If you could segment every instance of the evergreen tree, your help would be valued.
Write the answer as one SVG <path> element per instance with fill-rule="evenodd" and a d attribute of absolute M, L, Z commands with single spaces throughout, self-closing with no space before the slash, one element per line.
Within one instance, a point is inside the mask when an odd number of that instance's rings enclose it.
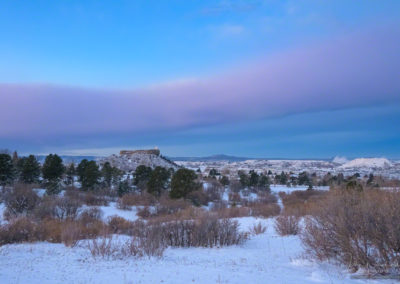
<path fill-rule="evenodd" d="M 308 185 L 310 184 L 310 180 L 307 172 L 303 172 L 299 174 L 298 179 L 298 184 L 301 185 Z"/>
<path fill-rule="evenodd" d="M 258 186 L 260 186 L 262 188 L 269 188 L 270 180 L 269 182 L 269 177 L 263 174 L 259 176 Z"/>
<path fill-rule="evenodd" d="M 158 166 L 151 172 L 147 185 L 147 191 L 152 194 L 158 196 L 162 193 L 161 192 L 167 188 L 169 178 L 170 178 L 169 172 L 165 168 Z"/>
<path fill-rule="evenodd" d="M 372 184 L 372 183 L 374 180 L 374 175 L 371 173 L 370 172 L 367 182 L 368 185 Z"/>
<path fill-rule="evenodd" d="M 225 186 L 229 185 L 230 182 L 228 177 L 226 176 L 222 176 L 222 178 L 218 181 L 222 184 L 221 185 Z"/>
<path fill-rule="evenodd" d="M 220 175 L 220 174 L 216 169 L 212 168 L 209 172 L 209 176 L 214 178 L 218 175 Z"/>
<path fill-rule="evenodd" d="M 152 171 L 151 167 L 148 167 L 144 165 L 139 165 L 136 169 L 134 175 L 134 185 L 138 186 L 141 190 L 144 190 L 147 184 L 150 177 Z"/>
<path fill-rule="evenodd" d="M 249 186 L 250 180 L 249 176 L 244 172 L 242 171 L 238 171 L 239 178 L 240 184 L 243 186 L 241 187 L 245 187 Z"/>
<path fill-rule="evenodd" d="M 27 184 L 36 183 L 40 180 L 39 179 L 41 171 L 39 163 L 34 155 L 29 155 L 27 158 L 21 159 L 23 162 L 20 174 L 20 180 L 24 183 L 29 183 Z"/>
<path fill-rule="evenodd" d="M 104 182 L 107 187 L 111 187 L 112 182 L 113 178 L 113 174 L 114 170 L 111 166 L 109 162 L 105 162 L 103 166 L 101 172 L 102 176 L 104 180 Z"/>
<path fill-rule="evenodd" d="M 120 182 L 118 186 L 118 196 L 120 196 L 120 197 L 127 193 L 131 191 L 131 189 L 127 180 Z"/>
<path fill-rule="evenodd" d="M 74 177 L 76 174 L 75 164 L 73 163 L 72 163 L 67 167 L 66 172 L 66 177 L 65 181 L 67 185 L 73 185 L 74 181 Z"/>
<path fill-rule="evenodd" d="M 285 184 L 283 185 L 287 184 L 288 179 L 287 175 L 283 170 L 280 175 L 279 183 L 281 184 Z"/>
<path fill-rule="evenodd" d="M 197 176 L 195 172 L 191 170 L 183 168 L 176 171 L 172 178 L 171 182 L 171 186 L 170 197 L 173 198 L 185 198 L 189 193 L 198 189 L 199 189 L 199 185 L 200 184 L 196 183 Z"/>
<path fill-rule="evenodd" d="M 99 183 L 99 178 L 101 177 L 101 173 L 97 164 L 95 161 L 89 161 L 85 159 L 80 162 L 80 163 L 77 168 L 77 171 L 82 188 L 84 190 L 94 189 Z"/>
<path fill-rule="evenodd" d="M 9 154 L 0 154 L 0 185 L 4 185 L 12 183 L 14 178 L 14 169 L 11 157 Z"/>
<path fill-rule="evenodd" d="M 259 175 L 253 170 L 252 169 L 249 173 L 250 177 L 249 178 L 249 186 L 252 186 L 253 187 L 258 185 L 259 179 Z"/>
<path fill-rule="evenodd" d="M 42 167 L 42 171 L 43 179 L 45 180 L 47 192 L 49 194 L 55 194 L 59 192 L 60 190 L 60 182 L 63 174 L 65 170 L 62 160 L 57 154 L 49 154 L 46 158 L 44 163 Z"/>

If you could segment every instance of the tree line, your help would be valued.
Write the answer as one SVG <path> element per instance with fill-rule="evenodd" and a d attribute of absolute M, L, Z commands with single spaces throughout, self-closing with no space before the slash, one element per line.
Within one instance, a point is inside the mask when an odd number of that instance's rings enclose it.
<path fill-rule="evenodd" d="M 95 191 L 102 188 L 113 189 L 120 196 L 135 190 L 143 192 L 146 191 L 156 196 L 160 196 L 163 191 L 168 191 L 171 198 L 177 198 L 186 197 L 190 192 L 198 190 L 200 186 L 195 172 L 188 169 L 179 169 L 175 172 L 173 168 L 167 169 L 160 166 L 153 168 L 142 165 L 138 166 L 133 174 L 127 173 L 113 166 L 108 161 L 101 165 L 92 160 L 83 159 L 79 164 L 72 163 L 64 165 L 62 158 L 56 154 L 48 154 L 41 165 L 36 156 L 32 155 L 25 157 L 19 157 L 15 151 L 14 154 L 0 153 L 0 186 L 13 185 L 14 183 L 37 184 L 46 188 L 47 194 L 58 194 L 64 187 L 74 186 L 77 181 L 82 191 Z"/>

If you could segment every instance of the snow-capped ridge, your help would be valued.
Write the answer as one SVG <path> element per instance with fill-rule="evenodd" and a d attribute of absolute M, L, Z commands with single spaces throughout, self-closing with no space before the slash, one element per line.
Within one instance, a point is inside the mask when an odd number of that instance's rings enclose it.
<path fill-rule="evenodd" d="M 340 167 L 344 168 L 387 168 L 392 166 L 392 164 L 388 159 L 384 158 L 359 158 L 352 160 L 345 163 Z"/>
<path fill-rule="evenodd" d="M 331 161 L 334 163 L 340 164 L 344 164 L 350 161 L 345 157 L 341 156 L 337 156 Z"/>

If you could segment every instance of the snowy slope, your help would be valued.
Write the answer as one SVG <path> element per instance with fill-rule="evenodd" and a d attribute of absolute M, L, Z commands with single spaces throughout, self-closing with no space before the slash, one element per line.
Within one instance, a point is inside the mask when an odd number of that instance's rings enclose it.
<path fill-rule="evenodd" d="M 387 168 L 393 165 L 392 164 L 391 162 L 385 158 L 358 158 L 345 163 L 340 167 L 345 168 Z"/>

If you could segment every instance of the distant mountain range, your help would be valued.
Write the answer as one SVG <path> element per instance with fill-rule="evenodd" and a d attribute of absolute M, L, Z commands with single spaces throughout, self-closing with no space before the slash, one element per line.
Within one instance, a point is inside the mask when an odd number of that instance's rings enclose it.
<path fill-rule="evenodd" d="M 238 162 L 248 160 L 254 158 L 241 157 L 231 156 L 222 154 L 219 154 L 210 156 L 202 157 L 167 157 L 170 159 L 174 161 L 195 161 L 204 162 L 217 161 L 221 161 Z"/>

